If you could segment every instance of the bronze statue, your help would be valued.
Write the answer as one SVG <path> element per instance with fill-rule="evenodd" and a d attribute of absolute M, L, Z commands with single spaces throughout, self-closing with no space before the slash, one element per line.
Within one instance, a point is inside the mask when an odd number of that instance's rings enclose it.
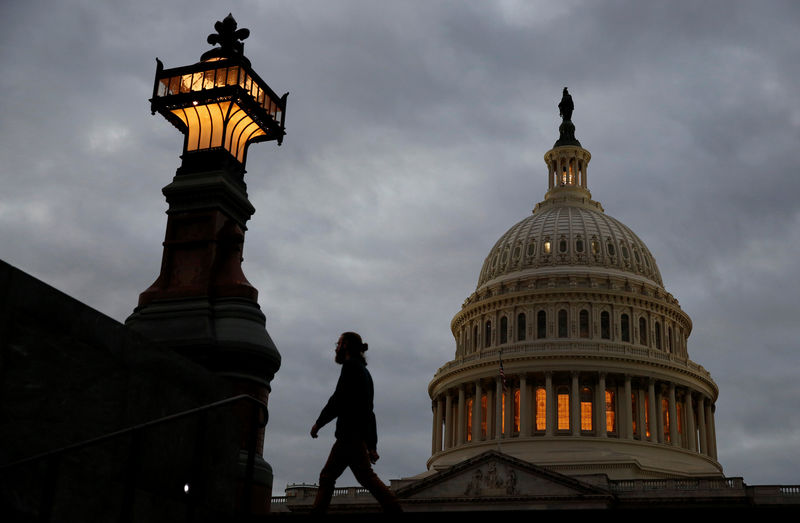
<path fill-rule="evenodd" d="M 573 101 L 571 96 L 568 92 L 567 87 L 564 87 L 562 95 L 562 99 L 558 105 L 559 113 L 562 117 L 564 121 L 571 121 L 571 118 L 574 107 Z"/>

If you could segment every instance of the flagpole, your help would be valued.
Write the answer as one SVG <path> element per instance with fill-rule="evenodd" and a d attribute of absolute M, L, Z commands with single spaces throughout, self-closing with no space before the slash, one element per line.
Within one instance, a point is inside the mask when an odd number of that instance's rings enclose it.
<path fill-rule="evenodd" d="M 499 374 L 501 382 L 502 387 L 500 393 L 500 402 L 501 406 L 500 411 L 496 414 L 501 417 L 500 424 L 501 429 L 501 433 L 497 435 L 497 449 L 499 453 L 502 453 L 501 448 L 501 441 L 503 434 L 502 428 L 505 421 L 505 417 L 503 413 L 503 394 L 506 388 L 506 384 L 504 370 L 502 360 L 502 348 L 498 350 L 499 368 Z"/>

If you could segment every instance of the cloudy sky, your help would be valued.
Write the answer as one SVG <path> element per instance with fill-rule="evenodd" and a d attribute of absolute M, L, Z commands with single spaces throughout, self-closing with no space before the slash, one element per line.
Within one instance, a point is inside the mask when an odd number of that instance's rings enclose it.
<path fill-rule="evenodd" d="M 716 418 L 720 461 L 727 476 L 742 476 L 748 484 L 800 483 L 800 338 L 797 258 L 800 235 L 798 148 L 800 141 L 800 6 L 797 2 L 483 1 L 179 1 L 5 0 L 0 5 L 0 258 L 123 322 L 159 271 L 166 205 L 160 191 L 178 168 L 182 136 L 162 118 L 148 111 L 157 56 L 170 68 L 194 63 L 208 47 L 205 38 L 229 11 L 252 33 L 244 48 L 256 71 L 279 93 L 289 91 L 285 144 L 257 144 L 249 150 L 246 182 L 256 213 L 248 225 L 244 270 L 255 287 L 284 364 L 274 380 L 265 456 L 274 468 L 276 494 L 289 482 L 315 482 L 333 439 L 332 425 L 313 441 L 307 432 L 334 386 L 339 370 L 331 359 L 335 340 L 343 330 L 359 330 L 370 345 L 382 458 L 375 469 L 384 480 L 422 473 L 430 451 L 431 416 L 427 385 L 437 368 L 455 355 L 449 322 L 475 287 L 482 261 L 498 237 L 530 212 L 547 190 L 543 155 L 556 141 L 561 88 L 568 85 L 574 99 L 577 136 L 592 153 L 588 186 L 607 213 L 633 228 L 657 259 L 666 287 L 695 322 L 688 353 L 711 372 L 720 389 Z M 339 484 L 356 484 L 349 471 Z"/>

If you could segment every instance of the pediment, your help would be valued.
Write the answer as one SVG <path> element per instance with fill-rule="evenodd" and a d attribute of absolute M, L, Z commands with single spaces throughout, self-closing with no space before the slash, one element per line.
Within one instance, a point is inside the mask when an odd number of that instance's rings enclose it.
<path fill-rule="evenodd" d="M 611 495 L 607 490 L 543 468 L 522 460 L 492 450 L 471 458 L 440 472 L 399 489 L 396 494 L 403 499 L 504 498 L 539 497 L 555 498 L 593 496 L 606 496 Z"/>

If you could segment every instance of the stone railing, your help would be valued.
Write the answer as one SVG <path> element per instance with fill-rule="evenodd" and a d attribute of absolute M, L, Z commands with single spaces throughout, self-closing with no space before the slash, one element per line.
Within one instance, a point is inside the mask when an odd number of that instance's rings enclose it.
<path fill-rule="evenodd" d="M 610 485 L 612 491 L 616 493 L 624 493 L 628 495 L 638 493 L 652 496 L 654 491 L 673 492 L 677 491 L 685 492 L 687 496 L 712 494 L 716 496 L 745 496 L 745 486 L 742 478 L 673 478 L 671 479 L 641 479 L 612 481 Z"/>
<path fill-rule="evenodd" d="M 691 371 L 711 381 L 710 373 L 703 367 L 686 358 L 654 349 L 635 345 L 618 343 L 577 341 L 557 341 L 518 343 L 512 344 L 502 347 L 502 355 L 510 363 L 517 356 L 546 354 L 551 355 L 563 354 L 572 356 L 585 354 L 596 355 L 616 355 L 650 361 L 662 362 L 673 366 Z M 493 361 L 498 359 L 499 347 L 493 347 L 453 359 L 437 370 L 437 375 L 465 364 L 484 360 Z"/>

